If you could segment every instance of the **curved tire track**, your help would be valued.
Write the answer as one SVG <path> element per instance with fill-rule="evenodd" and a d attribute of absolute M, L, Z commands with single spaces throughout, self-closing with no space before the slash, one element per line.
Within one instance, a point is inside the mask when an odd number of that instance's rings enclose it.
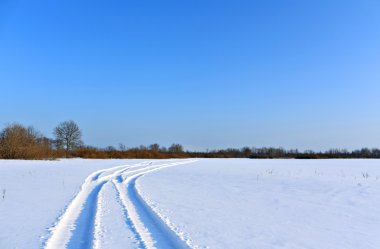
<path fill-rule="evenodd" d="M 124 165 L 98 171 L 87 177 L 80 191 L 69 205 L 54 227 L 51 230 L 50 238 L 44 243 L 43 248 L 50 249 L 67 248 L 71 249 L 86 248 L 93 248 L 95 240 L 100 238 L 105 239 L 103 236 L 97 236 L 97 233 L 102 233 L 102 231 L 97 231 L 99 223 L 95 229 L 96 218 L 103 208 L 97 205 L 105 205 L 103 202 L 98 200 L 100 191 L 106 183 L 110 183 L 116 188 L 116 195 L 112 196 L 121 204 L 125 224 L 132 233 L 138 242 L 137 247 L 149 249 L 154 248 L 174 248 L 178 249 L 191 248 L 163 221 L 143 199 L 138 192 L 135 185 L 136 180 L 143 175 L 165 168 L 193 162 L 192 160 L 182 160 L 180 161 L 170 161 L 167 163 L 159 164 L 164 161 L 144 162 L 132 165 Z"/>

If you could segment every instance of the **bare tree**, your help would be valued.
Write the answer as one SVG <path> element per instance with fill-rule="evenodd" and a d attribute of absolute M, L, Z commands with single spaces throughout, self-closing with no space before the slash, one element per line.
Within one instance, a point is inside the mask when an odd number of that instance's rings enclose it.
<path fill-rule="evenodd" d="M 116 151 L 116 148 L 114 146 L 110 145 L 111 146 L 107 146 L 105 149 L 105 151 L 110 151 L 108 152 L 115 151 Z"/>
<path fill-rule="evenodd" d="M 66 158 L 68 155 L 69 151 L 71 151 L 77 148 L 83 144 L 82 139 L 81 141 L 82 135 L 82 133 L 79 127 L 74 121 L 70 120 L 69 121 L 65 121 L 59 124 L 54 130 L 54 134 L 56 139 L 56 143 L 58 148 L 62 148 L 64 149 L 66 153 Z"/>
<path fill-rule="evenodd" d="M 251 148 L 247 147 L 243 147 L 241 150 L 242 155 L 243 157 L 247 157 L 251 156 L 252 152 Z"/>
<path fill-rule="evenodd" d="M 168 151 L 172 153 L 182 153 L 183 151 L 183 147 L 182 145 L 173 143 L 169 148 Z"/>
<path fill-rule="evenodd" d="M 159 151 L 160 149 L 160 148 L 159 144 L 155 143 L 156 144 L 151 144 L 149 147 L 150 150 Z"/>
<path fill-rule="evenodd" d="M 126 151 L 126 147 L 123 143 L 119 143 L 119 150 L 122 151 Z"/>

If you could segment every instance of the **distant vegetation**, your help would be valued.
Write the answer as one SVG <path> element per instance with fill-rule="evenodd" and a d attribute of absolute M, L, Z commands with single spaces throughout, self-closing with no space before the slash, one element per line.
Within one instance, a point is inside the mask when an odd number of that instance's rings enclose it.
<path fill-rule="evenodd" d="M 364 148 L 363 149 L 351 151 L 338 149 L 333 149 L 323 152 L 288 150 L 281 148 L 254 148 L 246 147 L 239 149 L 232 148 L 221 150 L 215 150 L 204 152 L 199 152 L 185 151 L 182 145 L 174 143 L 168 148 L 155 144 L 147 146 L 141 146 L 133 148 L 127 148 L 124 144 L 120 143 L 117 148 L 113 146 L 109 146 L 105 148 L 101 148 L 85 145 L 82 140 L 82 133 L 79 127 L 75 122 L 70 120 L 61 123 L 53 130 L 54 138 L 49 138 L 43 135 L 33 127 L 29 127 L 16 123 L 8 125 L 0 131 L 0 159 L 52 159 L 65 157 L 70 158 L 74 157 L 100 159 L 115 158 L 149 158 L 153 159 L 174 158 L 187 158 L 191 157 L 206 158 L 283 158 L 310 159 L 347 158 L 380 158 L 380 150 Z"/>
<path fill-rule="evenodd" d="M 241 149 L 232 149 L 219 150 L 207 152 L 189 152 L 188 154 L 192 157 L 217 158 L 241 158 L 264 159 L 286 158 L 305 159 L 315 159 L 350 158 L 380 158 L 380 149 L 371 149 L 365 148 L 358 150 L 350 151 L 342 149 L 331 149 L 327 151 L 321 152 L 317 152 L 309 150 L 304 151 L 292 150 L 288 150 L 281 148 L 275 148 L 271 147 L 265 148 L 253 148 L 245 147 Z"/>

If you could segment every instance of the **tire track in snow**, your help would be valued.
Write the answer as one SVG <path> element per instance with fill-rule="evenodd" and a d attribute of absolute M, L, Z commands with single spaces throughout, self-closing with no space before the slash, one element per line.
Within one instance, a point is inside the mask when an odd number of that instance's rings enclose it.
<path fill-rule="evenodd" d="M 51 236 L 44 244 L 44 248 L 50 249 L 61 248 L 91 248 L 92 244 L 88 237 L 93 238 L 93 234 L 85 233 L 84 229 L 93 233 L 94 222 L 98 195 L 101 188 L 113 174 L 117 174 L 126 168 L 133 167 L 138 167 L 142 163 L 134 165 L 124 165 L 97 171 L 88 176 L 82 186 L 78 194 L 74 198 L 60 218 L 57 223 L 51 230 Z M 101 175 L 106 173 L 112 174 L 101 177 Z"/>
<path fill-rule="evenodd" d="M 142 248 L 140 241 L 136 233 L 132 230 L 130 225 L 126 219 L 126 215 L 122 205 L 119 201 L 116 188 L 112 182 L 107 182 L 103 187 L 99 195 L 99 203 L 95 220 L 94 239 L 92 248 L 96 249 L 107 248 Z"/>
<path fill-rule="evenodd" d="M 80 191 L 73 200 L 60 218 L 58 222 L 51 230 L 51 236 L 44 244 L 44 248 L 48 249 L 67 248 L 71 249 L 75 248 L 92 248 L 96 245 L 97 249 L 101 243 L 98 241 L 106 238 L 102 235 L 103 231 L 99 230 L 102 226 L 99 216 L 103 209 L 104 202 L 98 199 L 100 192 L 106 183 L 111 183 L 117 191 L 114 197 L 121 206 L 125 224 L 134 235 L 135 238 L 138 242 L 136 246 L 148 249 L 155 248 L 190 248 L 168 225 L 155 213 L 139 194 L 134 184 L 138 178 L 148 173 L 169 167 L 194 162 L 193 160 L 182 160 L 160 164 L 156 164 L 164 161 L 144 162 L 133 165 L 127 165 L 119 166 L 95 172 L 86 178 L 85 182 L 82 186 Z"/>
<path fill-rule="evenodd" d="M 106 182 L 107 181 L 103 181 L 94 188 L 88 196 L 86 201 L 84 204 L 80 214 L 76 222 L 75 227 L 75 233 L 73 233 L 69 242 L 67 245 L 67 248 L 92 248 L 94 239 L 95 217 L 98 206 L 98 199 L 99 193 L 103 187 Z"/>
<path fill-rule="evenodd" d="M 140 177 L 148 173 L 169 167 L 175 166 L 181 164 L 193 162 L 194 161 L 186 161 L 184 162 L 180 162 L 149 167 L 143 171 L 125 176 L 125 180 L 121 182 L 120 177 L 114 182 L 122 202 L 128 212 L 129 219 L 131 220 L 136 231 L 138 233 L 145 248 L 149 249 L 152 248 L 177 248 L 175 249 L 190 248 L 185 242 L 180 239 L 177 234 L 168 227 L 164 221 L 159 218 L 159 217 L 145 202 L 139 194 L 135 187 L 135 181 Z"/>

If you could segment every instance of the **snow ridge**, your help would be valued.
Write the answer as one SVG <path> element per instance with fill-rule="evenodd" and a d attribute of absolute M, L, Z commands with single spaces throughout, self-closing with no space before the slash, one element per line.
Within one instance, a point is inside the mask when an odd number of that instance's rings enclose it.
<path fill-rule="evenodd" d="M 118 217 L 122 217 L 125 230 L 129 233 L 132 240 L 137 242 L 133 245 L 137 248 L 153 249 L 154 248 L 190 248 L 185 241 L 162 220 L 142 198 L 136 188 L 135 184 L 137 179 L 146 174 L 165 168 L 193 162 L 195 160 L 179 160 L 175 161 L 171 160 L 166 163 L 161 163 L 164 161 L 149 161 L 131 165 L 124 165 L 97 171 L 87 177 L 79 192 L 72 201 L 54 226 L 50 230 L 50 236 L 41 247 L 46 249 L 69 248 L 107 248 L 103 245 L 112 244 L 112 236 L 104 236 L 108 231 L 104 227 L 112 228 L 112 224 L 101 224 L 107 220 L 103 216 L 107 215 L 107 199 L 114 203 L 119 203 L 119 209 L 121 213 Z M 105 243 L 101 240 L 110 240 Z M 123 233 L 116 236 L 123 236 Z M 114 188 L 111 192 L 109 188 Z"/>

